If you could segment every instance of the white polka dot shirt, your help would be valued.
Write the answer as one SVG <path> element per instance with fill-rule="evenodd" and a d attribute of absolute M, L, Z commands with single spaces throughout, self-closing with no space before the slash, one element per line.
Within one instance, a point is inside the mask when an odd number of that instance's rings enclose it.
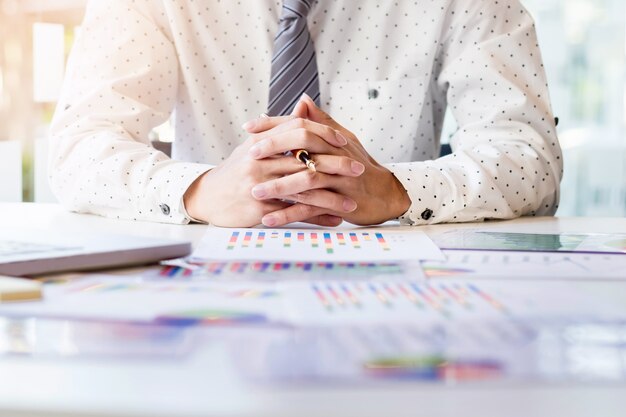
<path fill-rule="evenodd" d="M 412 225 L 553 214 L 557 209 L 562 160 L 533 21 L 518 0 L 476 0 L 356 1 L 318 0 L 307 19 L 318 57 L 322 108 L 355 134 L 374 158 L 387 166 L 405 187 L 413 203 L 401 221 Z M 266 111 L 273 41 L 280 16 L 282 2 L 274 0 L 111 0 L 90 2 L 82 30 L 70 58 L 66 83 L 52 126 L 50 170 L 52 188 L 69 209 L 113 217 L 176 223 L 189 222 L 182 203 L 183 193 L 197 177 L 225 159 L 248 136 L 239 126 Z M 172 159 L 148 146 L 149 132 L 173 115 L 176 131 Z M 441 126 L 448 105 L 459 127 L 451 142 L 453 154 L 439 159 Z"/>

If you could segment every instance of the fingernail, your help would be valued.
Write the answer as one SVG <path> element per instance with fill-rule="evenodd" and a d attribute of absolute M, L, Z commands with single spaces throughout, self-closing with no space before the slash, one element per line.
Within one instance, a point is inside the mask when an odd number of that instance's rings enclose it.
<path fill-rule="evenodd" d="M 260 185 L 259 186 L 255 186 L 252 190 L 252 195 L 256 198 L 263 198 L 267 195 L 267 191 L 265 187 Z"/>
<path fill-rule="evenodd" d="M 253 128 L 256 124 L 256 120 L 252 120 L 245 123 L 240 127 L 245 130 L 249 130 Z"/>
<path fill-rule="evenodd" d="M 259 157 L 262 153 L 262 147 L 261 143 L 257 143 L 249 149 L 249 152 L 251 156 L 255 158 Z"/>
<path fill-rule="evenodd" d="M 343 209 L 347 212 L 351 212 L 357 209 L 357 203 L 354 201 L 350 199 L 344 199 L 343 205 Z"/>
<path fill-rule="evenodd" d="M 270 227 L 274 226 L 277 224 L 277 220 L 274 216 L 268 215 L 269 216 L 265 216 L 262 220 L 263 225 Z"/>
<path fill-rule="evenodd" d="M 340 146 L 344 146 L 348 144 L 348 140 L 338 131 L 336 131 L 336 137 L 338 142 Z"/>
<path fill-rule="evenodd" d="M 351 168 L 353 173 L 357 175 L 361 175 L 365 170 L 365 166 L 361 163 L 354 161 L 351 164 Z"/>
<path fill-rule="evenodd" d="M 307 99 L 311 101 L 312 101 L 311 97 L 306 93 L 303 93 L 301 97 L 301 99 Z"/>

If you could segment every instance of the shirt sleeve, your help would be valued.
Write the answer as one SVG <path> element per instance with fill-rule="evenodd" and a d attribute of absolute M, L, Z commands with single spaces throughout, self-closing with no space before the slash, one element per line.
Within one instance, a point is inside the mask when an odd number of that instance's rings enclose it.
<path fill-rule="evenodd" d="M 515 218 L 524 215 L 553 215 L 558 207 L 560 182 L 563 168 L 561 151 L 556 134 L 555 120 L 551 109 L 546 79 L 533 20 L 518 0 L 459 0 L 450 2 L 440 40 L 440 52 L 436 64 L 433 87 L 439 96 L 444 97 L 442 106 L 448 105 L 459 127 L 451 142 L 452 154 L 434 161 L 393 164 L 386 165 L 404 186 L 412 201 L 411 208 L 399 219 L 406 224 L 426 224 Z"/>
<path fill-rule="evenodd" d="M 150 146 L 148 137 L 151 130 L 166 121 L 170 116 L 176 100 L 178 80 L 178 67 L 177 56 L 165 23 L 155 20 L 164 14 L 152 10 L 158 2 L 121 0 L 89 1 L 85 19 L 68 64 L 66 80 L 51 129 L 49 169 L 51 187 L 62 204 L 72 210 L 111 217 L 171 223 L 186 223 L 190 220 L 183 207 L 183 196 L 188 187 L 203 173 L 212 168 L 208 165 L 175 161 Z"/>

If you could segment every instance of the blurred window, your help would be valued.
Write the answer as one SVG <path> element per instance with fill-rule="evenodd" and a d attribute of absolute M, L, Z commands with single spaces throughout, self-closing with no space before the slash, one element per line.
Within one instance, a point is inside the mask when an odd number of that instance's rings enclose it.
<path fill-rule="evenodd" d="M 626 3 L 622 0 L 522 0 L 536 19 L 540 43 L 548 76 L 554 111 L 560 120 L 559 131 L 560 140 L 564 149 L 565 174 L 562 186 L 562 199 L 559 215 L 595 216 L 626 216 Z"/>

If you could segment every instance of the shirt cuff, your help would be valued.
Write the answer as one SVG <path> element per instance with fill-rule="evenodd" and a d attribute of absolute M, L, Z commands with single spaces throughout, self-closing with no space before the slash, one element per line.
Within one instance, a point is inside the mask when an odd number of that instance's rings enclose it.
<path fill-rule="evenodd" d="M 180 201 L 180 205 L 179 209 L 187 219 L 187 223 L 191 223 L 208 224 L 207 222 L 197 219 L 193 217 L 188 213 L 184 204 L 184 193 Z"/>
<path fill-rule="evenodd" d="M 456 192 L 452 188 L 446 175 L 438 168 L 431 166 L 432 162 L 422 162 L 390 164 L 385 165 L 395 176 L 404 187 L 410 198 L 412 203 L 408 211 L 398 219 L 402 225 L 426 225 L 454 221 L 454 214 L 457 209 Z"/>
<path fill-rule="evenodd" d="M 164 223 L 187 224 L 192 221 L 197 221 L 188 215 L 184 207 L 184 194 L 193 183 L 202 175 L 214 167 L 210 165 L 172 161 L 168 166 L 161 168 L 158 173 L 153 179 L 157 191 L 152 199 L 152 204 L 156 206 L 157 210 L 152 209 L 151 212 L 155 213 L 153 220 Z"/>

